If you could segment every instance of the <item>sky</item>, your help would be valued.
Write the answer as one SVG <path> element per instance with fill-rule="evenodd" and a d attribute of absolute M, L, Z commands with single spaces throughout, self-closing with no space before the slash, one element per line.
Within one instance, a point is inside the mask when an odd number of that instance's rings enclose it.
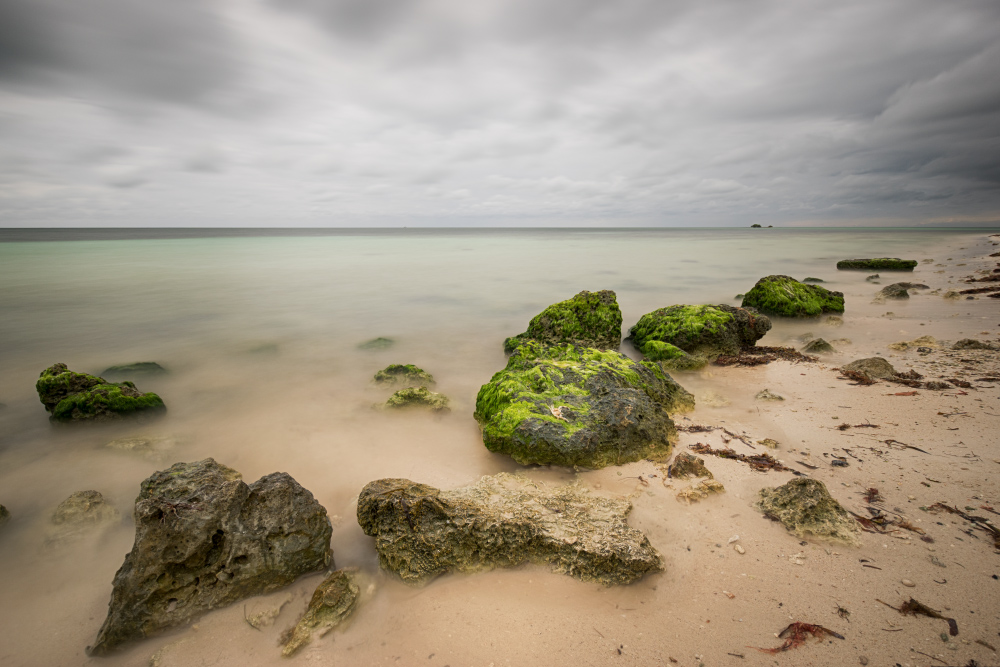
<path fill-rule="evenodd" d="M 168 0 L 0 0 L 0 227 L 683 226 L 1000 225 L 1000 2 L 900 0 L 693 0 Z"/>

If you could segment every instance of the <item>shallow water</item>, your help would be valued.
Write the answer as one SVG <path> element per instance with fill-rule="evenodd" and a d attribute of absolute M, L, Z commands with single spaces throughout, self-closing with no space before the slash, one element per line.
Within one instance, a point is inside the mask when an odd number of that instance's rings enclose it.
<path fill-rule="evenodd" d="M 848 257 L 893 256 L 947 262 L 947 275 L 961 275 L 961 254 L 988 233 L 983 230 L 712 230 L 339 231 L 318 235 L 193 237 L 95 239 L 56 240 L 53 232 L 0 232 L 0 404 L 0 501 L 15 517 L 0 534 L 0 626 L 6 629 L 0 660 L 5 665 L 80 664 L 104 617 L 112 578 L 132 542 L 131 506 L 142 478 L 177 461 L 212 457 L 242 472 L 248 482 L 277 470 L 288 472 L 315 495 L 335 519 L 333 547 L 337 564 L 378 571 L 374 549 L 355 522 L 353 502 L 364 484 L 379 477 L 405 477 L 445 488 L 465 484 L 485 474 L 519 469 L 510 459 L 485 451 L 472 415 L 477 389 L 504 365 L 502 339 L 525 330 L 528 320 L 546 305 L 586 290 L 614 289 L 623 312 L 625 330 L 646 312 L 675 303 L 730 303 L 764 274 L 820 277 L 849 297 L 844 326 L 833 335 L 863 341 L 885 310 L 912 321 L 948 310 L 964 315 L 965 302 L 913 299 L 906 303 L 872 304 L 864 272 L 837 272 L 835 262 Z M 351 640 L 375 654 L 383 633 L 390 632 L 400 655 L 413 648 L 415 636 L 450 632 L 448 596 L 497 598 L 499 605 L 522 609 L 526 599 L 539 594 L 565 600 L 567 618 L 576 605 L 640 598 L 656 589 L 646 584 L 619 590 L 600 589 L 534 568 L 470 577 L 447 577 L 418 592 L 390 580 L 355 622 Z M 39 371 L 58 361 L 85 373 L 132 361 L 157 361 L 171 371 L 164 377 L 135 380 L 140 389 L 159 392 L 170 409 L 165 418 L 149 425 L 51 427 L 33 389 Z M 371 375 L 390 363 L 413 363 L 433 374 L 453 405 L 450 415 L 382 414 L 370 408 L 392 392 L 370 386 Z M 97 488 L 122 511 L 123 524 L 69 544 L 45 545 L 51 510 L 73 491 Z M 191 645 L 218 646 L 217 664 L 267 664 L 278 661 L 272 636 L 240 635 L 239 610 L 224 610 L 205 617 Z M 135 433 L 177 437 L 177 445 L 155 461 L 106 450 L 109 439 Z M 187 632 L 146 641 L 100 663 L 144 664 L 153 651 Z M 440 600 L 441 619 L 405 617 L 406 602 L 418 595 Z M 809 322 L 778 322 L 762 344 L 782 344 L 816 326 Z M 306 654 L 350 663 L 345 646 L 326 639 Z M 460 663 L 479 664 L 487 654 L 456 640 Z M 713 388 L 711 375 L 679 377 L 696 394 Z M 357 345 L 380 335 L 397 341 L 388 350 L 362 351 Z M 898 279 L 930 281 L 937 266 L 926 264 Z M 535 474 L 569 480 L 571 473 L 555 470 Z M 299 596 L 309 588 L 308 581 L 291 589 Z"/>

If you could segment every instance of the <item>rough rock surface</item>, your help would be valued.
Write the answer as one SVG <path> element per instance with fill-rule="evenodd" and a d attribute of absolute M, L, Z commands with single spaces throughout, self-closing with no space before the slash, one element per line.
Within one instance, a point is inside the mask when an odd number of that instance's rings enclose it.
<path fill-rule="evenodd" d="M 608 289 L 596 292 L 582 291 L 570 299 L 549 306 L 530 321 L 527 331 L 504 341 L 505 352 L 509 354 L 525 341 L 532 340 L 547 344 L 557 344 L 568 343 L 585 347 L 614 350 L 619 348 L 621 340 L 622 315 L 614 292 Z"/>
<path fill-rule="evenodd" d="M 36 384 L 36 388 L 40 400 L 50 414 L 50 420 L 56 422 L 91 421 L 106 421 L 135 416 L 153 416 L 163 413 L 166 409 L 162 400 L 155 393 L 140 393 L 132 382 L 110 383 L 100 377 L 70 371 L 65 364 L 59 363 L 44 370 Z"/>
<path fill-rule="evenodd" d="M 692 477 L 697 477 L 714 478 L 714 475 L 707 468 L 704 464 L 704 460 L 687 452 L 681 452 L 674 460 L 667 470 L 667 476 L 671 478 L 684 479 Z"/>
<path fill-rule="evenodd" d="M 643 316 L 629 331 L 629 336 L 634 345 L 650 360 L 670 362 L 687 354 L 710 361 L 721 355 L 736 355 L 745 347 L 752 346 L 771 329 L 771 320 L 754 310 L 721 304 L 717 305 L 677 305 L 659 309 Z"/>
<path fill-rule="evenodd" d="M 433 376 L 416 366 L 411 364 L 402 365 L 400 364 L 392 364 L 384 369 L 377 372 L 374 377 L 374 383 L 382 385 L 401 385 L 418 387 L 431 385 L 436 383 Z"/>
<path fill-rule="evenodd" d="M 96 525 L 120 521 L 120 513 L 114 506 L 107 502 L 101 493 L 95 490 L 87 490 L 74 493 L 56 507 L 51 517 L 51 522 L 56 525 Z"/>
<path fill-rule="evenodd" d="M 167 374 L 167 370 L 159 364 L 155 362 L 134 362 L 136 363 L 112 366 L 103 371 L 101 375 L 107 377 L 125 379 L 131 379 L 135 377 L 149 377 Z"/>
<path fill-rule="evenodd" d="M 649 458 L 664 460 L 669 454 L 672 443 L 676 441 L 676 429 L 668 414 L 694 409 L 694 398 L 652 361 L 637 362 L 620 353 L 568 345 L 546 346 L 531 342 L 521 345 L 504 368 L 479 390 L 474 415 L 482 429 L 484 443 L 490 451 L 506 453 L 522 464 L 549 464 L 598 468 Z"/>
<path fill-rule="evenodd" d="M 382 408 L 391 409 L 422 408 L 437 412 L 448 411 L 449 398 L 441 394 L 429 391 L 426 387 L 408 387 L 397 391 L 386 401 Z"/>
<path fill-rule="evenodd" d="M 915 260 L 904 260 L 897 258 L 869 258 L 867 259 L 854 259 L 842 260 L 837 263 L 837 268 L 842 270 L 849 269 L 892 271 L 912 271 L 919 263 Z"/>
<path fill-rule="evenodd" d="M 767 315 L 790 317 L 816 317 L 826 313 L 842 313 L 844 309 L 844 293 L 828 290 L 818 285 L 806 284 L 785 275 L 770 275 L 759 280 L 752 289 L 747 292 L 742 303 L 742 307 L 751 307 Z"/>
<path fill-rule="evenodd" d="M 998 350 L 997 346 L 992 344 L 974 339 L 961 339 L 952 345 L 952 350 Z"/>
<path fill-rule="evenodd" d="M 366 534 L 376 538 L 375 544 L 382 568 L 397 573 L 407 583 L 419 584 L 450 571 L 473 572 L 499 567 L 511 567 L 526 562 L 550 564 L 554 571 L 607 585 L 632 583 L 646 574 L 663 570 L 663 560 L 643 534 L 626 523 L 632 504 L 625 499 L 594 497 L 575 484 L 550 490 L 520 477 L 501 472 L 470 486 L 447 491 L 403 479 L 384 479 L 370 482 L 359 495 L 357 520 Z"/>
<path fill-rule="evenodd" d="M 350 617 L 357 607 L 361 591 L 357 582 L 358 574 L 355 568 L 336 570 L 328 575 L 316 589 L 303 616 L 297 623 L 284 645 L 281 655 L 288 657 L 310 642 L 315 631 L 321 636 L 336 627 Z"/>
<path fill-rule="evenodd" d="M 843 507 L 831 496 L 823 483 L 815 479 L 799 477 L 781 486 L 774 488 L 764 488 L 760 490 L 760 499 L 757 505 L 768 517 L 779 521 L 791 532 L 800 537 L 812 536 L 854 544 L 858 543 L 860 529 L 858 524 Z"/>
<path fill-rule="evenodd" d="M 0 507 L 0 526 L 1 526 L 9 521 L 11 517 L 9 510 L 1 504 Z"/>
<path fill-rule="evenodd" d="M 701 480 L 689 487 L 681 490 L 675 496 L 677 500 L 689 504 L 700 501 L 711 495 L 725 492 L 724 485 L 713 479 Z"/>
<path fill-rule="evenodd" d="M 908 289 L 928 289 L 927 285 L 909 282 L 894 283 L 883 288 L 876 294 L 875 300 L 880 303 L 888 299 L 906 299 L 910 298 Z"/>
<path fill-rule="evenodd" d="M 302 574 L 326 568 L 332 560 L 329 545 L 332 528 L 325 509 L 287 473 L 272 473 L 248 486 L 238 472 L 209 458 L 199 462 L 176 464 L 143 480 L 135 505 L 136 536 L 134 546 L 114 578 L 109 613 L 89 654 L 104 654 L 118 646 L 191 621 L 208 610 L 285 586 Z"/>
<path fill-rule="evenodd" d="M 836 352 L 835 348 L 823 338 L 816 338 L 809 341 L 803 348 L 803 352 L 807 354 L 827 354 Z"/>
<path fill-rule="evenodd" d="M 895 377 L 898 373 L 896 370 L 888 361 L 881 357 L 872 357 L 854 361 L 842 366 L 842 370 L 858 372 L 863 373 L 871 379 L 887 379 Z"/>

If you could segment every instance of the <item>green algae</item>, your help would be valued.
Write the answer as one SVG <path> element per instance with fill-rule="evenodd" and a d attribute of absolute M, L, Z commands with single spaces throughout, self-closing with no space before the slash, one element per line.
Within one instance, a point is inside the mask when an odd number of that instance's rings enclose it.
<path fill-rule="evenodd" d="M 140 415 L 151 415 L 164 412 L 166 408 L 161 398 L 155 393 L 138 391 L 133 382 L 110 383 L 99 377 L 71 371 L 63 364 L 56 364 L 42 372 L 35 386 L 41 401 L 50 415 L 51 420 L 57 422 L 84 421 L 102 421 Z"/>
<path fill-rule="evenodd" d="M 772 275 L 761 279 L 745 295 L 742 303 L 743 307 L 752 307 L 767 315 L 789 317 L 815 317 L 829 312 L 840 313 L 844 312 L 844 298 L 842 293 L 831 291 L 817 285 L 805 284 L 785 275 Z"/>
<path fill-rule="evenodd" d="M 361 593 L 358 583 L 359 575 L 355 567 L 336 571 L 328 575 L 316 589 L 303 616 L 293 628 L 282 650 L 283 657 L 289 657 L 310 642 L 314 633 L 319 632 L 321 635 L 346 621 L 356 610 Z"/>
<path fill-rule="evenodd" d="M 402 365 L 400 364 L 391 364 L 384 369 L 377 372 L 374 377 L 375 384 L 392 385 L 404 384 L 408 386 L 422 386 L 436 384 L 433 376 L 422 369 L 411 364 Z"/>
<path fill-rule="evenodd" d="M 912 271 L 919 263 L 915 260 L 904 260 L 897 258 L 870 258 L 868 259 L 856 259 L 842 260 L 837 263 L 837 269 L 842 270 L 874 270 L 897 271 Z"/>
<path fill-rule="evenodd" d="M 620 346 L 622 317 L 614 291 L 602 290 L 597 292 L 582 291 L 570 299 L 549 306 L 531 320 L 526 332 L 506 339 L 504 343 L 505 353 L 510 354 L 525 341 L 532 340 L 550 344 L 569 343 L 586 347 L 615 350 Z"/>
<path fill-rule="evenodd" d="M 385 403 L 383 407 L 389 409 L 424 408 L 437 412 L 448 410 L 449 399 L 444 395 L 430 391 L 425 387 L 408 387 L 396 391 Z"/>
<path fill-rule="evenodd" d="M 771 327 L 769 319 L 752 310 L 720 304 L 716 305 L 678 305 L 662 308 L 642 316 L 637 324 L 630 329 L 629 336 L 635 346 L 650 360 L 663 362 L 667 368 L 674 370 L 695 370 L 722 354 L 738 354 L 743 347 L 754 345 Z"/>

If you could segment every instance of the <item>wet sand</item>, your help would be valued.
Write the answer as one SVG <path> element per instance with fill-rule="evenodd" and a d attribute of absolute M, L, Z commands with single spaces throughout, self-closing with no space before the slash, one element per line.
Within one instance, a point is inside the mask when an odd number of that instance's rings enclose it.
<path fill-rule="evenodd" d="M 791 472 L 758 473 L 735 461 L 703 457 L 727 492 L 688 506 L 675 499 L 684 482 L 663 481 L 662 471 L 646 461 L 597 471 L 521 467 L 482 448 L 471 412 L 477 386 L 503 365 L 503 352 L 475 358 L 476 367 L 452 368 L 435 358 L 438 389 L 455 400 L 447 416 L 373 414 L 369 405 L 383 397 L 374 388 L 362 397 L 338 388 L 366 383 L 368 369 L 339 362 L 342 382 L 330 386 L 277 376 L 247 393 L 247 381 L 266 373 L 267 360 L 248 370 L 241 357 L 186 371 L 199 393 L 170 392 L 174 378 L 140 385 L 177 396 L 170 407 L 185 432 L 164 462 L 106 452 L 101 445 L 129 428 L 61 429 L 32 446 L 3 452 L 2 488 L 14 517 L 0 543 L 5 572 L 0 608 L 3 665 L 263 665 L 280 663 L 278 636 L 298 618 L 321 575 L 307 576 L 285 590 L 212 612 L 192 626 L 135 644 L 110 657 L 88 659 L 84 653 L 105 616 L 112 577 L 132 544 L 133 528 L 129 521 L 65 545 L 39 549 L 47 534 L 46 513 L 87 478 L 127 516 L 140 479 L 172 462 L 212 456 L 242 472 L 248 482 L 275 470 L 288 471 L 317 497 L 334 519 L 333 547 L 337 566 L 360 566 L 375 577 L 376 593 L 345 628 L 313 641 L 293 661 L 345 665 L 685 665 L 858 664 L 863 655 L 871 665 L 994 664 L 1000 659 L 985 643 L 1000 649 L 1000 561 L 987 535 L 952 515 L 921 510 L 939 501 L 992 519 L 983 505 L 1000 510 L 1000 383 L 974 382 L 977 377 L 1000 376 L 1000 353 L 947 350 L 951 342 L 968 337 L 998 343 L 998 299 L 946 300 L 940 294 L 977 270 L 994 268 L 997 239 L 985 237 L 941 250 L 912 274 L 883 274 L 882 286 L 864 283 L 864 274 L 843 277 L 849 309 L 840 328 L 813 322 L 778 322 L 760 345 L 789 345 L 808 330 L 832 342 L 839 351 L 814 363 L 777 362 L 755 368 L 717 367 L 675 377 L 703 401 L 681 424 L 719 425 L 756 440 L 773 437 L 780 445 L 770 454 L 822 481 L 846 508 L 866 516 L 863 491 L 877 486 L 886 511 L 903 515 L 935 541 L 928 544 L 914 532 L 862 533 L 859 548 L 795 537 L 752 507 L 760 488 L 784 484 Z M 630 496 L 634 505 L 630 523 L 645 532 L 665 559 L 666 571 L 626 587 L 608 588 L 553 574 L 538 566 L 442 577 L 422 588 L 411 588 L 378 571 L 374 547 L 354 520 L 356 493 L 372 478 L 401 476 L 448 489 L 504 469 L 548 482 L 579 480 L 596 494 Z M 858 387 L 838 378 L 838 365 L 879 353 L 901 370 L 917 370 L 928 380 L 955 377 L 973 382 L 969 389 L 915 390 L 887 382 Z M 756 650 L 782 644 L 774 635 L 794 620 L 825 626 L 846 638 L 817 640 L 776 657 Z M 911 596 L 957 621 L 960 634 L 943 642 L 946 621 L 901 615 L 876 600 L 897 606 Z M 940 293 L 917 292 L 907 302 L 870 303 L 877 289 L 898 279 L 925 283 Z M 289 593 L 293 598 L 269 628 L 252 629 L 243 616 L 279 604 Z M 888 344 L 931 335 L 944 345 L 928 353 L 890 350 Z M 677 452 L 696 442 L 723 447 L 719 433 L 683 433 Z M 781 402 L 760 402 L 753 398 L 764 387 L 786 398 Z M 848 468 L 831 467 L 831 455 L 846 456 Z M 887 445 L 886 439 L 907 443 L 928 453 Z M 734 439 L 729 445 L 742 454 L 754 451 Z M 323 362 L 321 349 L 298 352 Z M 10 381 L 34 382 L 27 370 Z M 880 428 L 835 428 L 869 422 Z"/>

